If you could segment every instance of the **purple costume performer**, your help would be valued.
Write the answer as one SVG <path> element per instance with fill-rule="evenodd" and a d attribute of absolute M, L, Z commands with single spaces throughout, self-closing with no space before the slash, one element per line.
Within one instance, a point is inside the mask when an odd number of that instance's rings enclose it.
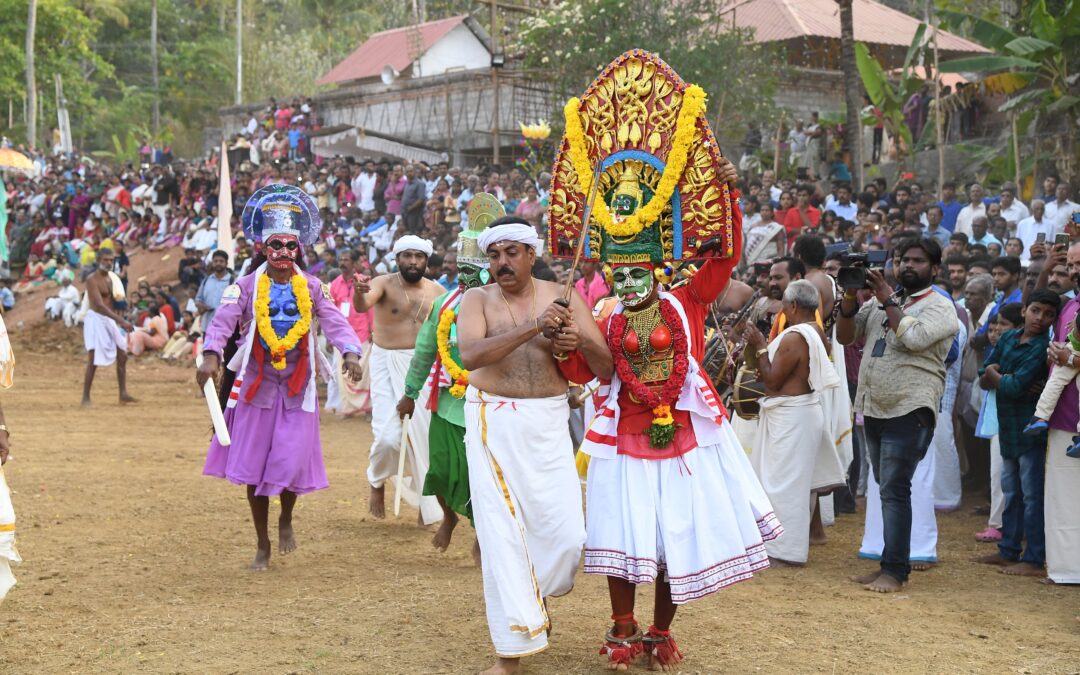
<path fill-rule="evenodd" d="M 318 279 L 294 266 L 294 274 L 303 276 L 311 302 L 311 327 L 285 355 L 285 367 L 279 370 L 272 364 L 272 354 L 260 333 L 255 318 L 260 281 L 267 273 L 267 267 L 288 265 L 303 252 L 294 244 L 266 247 L 268 261 L 227 289 L 204 338 L 204 353 L 215 353 L 221 363 L 227 343 L 239 327 L 238 349 L 227 365 L 235 374 L 224 415 L 233 442 L 223 446 L 215 436 L 210 445 L 203 473 L 255 487 L 254 496 L 272 496 L 288 491 L 299 495 L 328 487 L 319 434 L 319 411 L 315 381 L 316 371 L 331 372 L 315 343 L 318 322 L 329 342 L 344 354 L 361 352 L 356 335 Z M 256 244 L 294 242 L 309 245 L 318 239 L 321 226 L 317 208 L 309 196 L 294 187 L 275 185 L 261 189 L 250 199 L 242 217 L 246 236 Z M 280 340 L 303 315 L 291 283 L 269 283 L 268 312 L 271 325 Z"/>

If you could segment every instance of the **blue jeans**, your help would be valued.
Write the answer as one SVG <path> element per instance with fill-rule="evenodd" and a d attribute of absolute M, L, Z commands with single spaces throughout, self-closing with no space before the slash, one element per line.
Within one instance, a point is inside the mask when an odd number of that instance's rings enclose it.
<path fill-rule="evenodd" d="M 999 544 L 1000 556 L 1008 560 L 1026 562 L 1042 567 L 1046 561 L 1044 519 L 1044 503 L 1045 451 L 1028 451 L 1017 459 L 1003 458 L 1001 481 L 1005 506 L 1002 519 L 1002 538 Z M 1022 545 L 1026 536 L 1026 548 Z"/>
<path fill-rule="evenodd" d="M 929 409 L 923 408 L 896 418 L 879 418 L 865 417 L 865 435 L 869 460 L 880 489 L 882 512 L 884 546 L 880 563 L 881 571 L 905 583 L 910 573 L 911 501 L 911 482 L 918 464 L 926 454 L 934 432 L 933 413 Z"/>

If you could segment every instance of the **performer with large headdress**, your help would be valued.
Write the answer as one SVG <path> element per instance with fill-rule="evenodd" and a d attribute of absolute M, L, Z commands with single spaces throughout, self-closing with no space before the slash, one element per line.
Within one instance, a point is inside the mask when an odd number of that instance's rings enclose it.
<path fill-rule="evenodd" d="M 345 368 L 352 379 L 360 379 L 360 346 L 355 332 L 334 304 L 319 279 L 303 271 L 303 247 L 313 245 L 319 238 L 321 222 L 315 200 L 297 187 L 275 184 L 259 189 L 249 200 L 241 216 L 245 235 L 258 250 L 250 272 L 224 291 L 221 303 L 205 335 L 203 361 L 198 374 L 199 385 L 216 376 L 231 341 L 237 344 L 226 365 L 235 376 L 230 387 L 224 416 L 232 441 L 224 446 L 215 434 L 209 449 L 203 473 L 246 485 L 258 540 L 258 552 L 250 567 L 259 571 L 268 567 L 271 547 L 268 532 L 269 496 L 280 496 L 282 511 L 279 521 L 280 553 L 287 553 L 295 548 L 291 514 L 298 495 L 328 487 L 319 434 L 319 417 L 315 375 L 319 368 L 327 376 L 331 369 L 316 345 L 317 319 L 330 343 L 345 354 Z"/>
<path fill-rule="evenodd" d="M 486 285 L 491 279 L 487 255 L 480 250 L 478 240 L 480 233 L 493 221 L 505 215 L 505 209 L 492 194 L 481 193 L 474 196 L 468 208 L 468 226 L 459 236 L 457 251 L 458 287 L 437 298 L 428 317 L 417 335 L 415 348 L 405 381 L 405 393 L 398 404 L 398 413 L 402 418 L 413 413 L 422 388 L 429 389 L 428 408 L 432 413 L 429 429 L 429 465 L 422 491 L 423 496 L 435 496 L 443 510 L 443 522 L 431 541 L 442 552 L 448 548 L 459 514 L 472 519 L 465 439 L 464 397 L 470 373 L 462 367 L 458 344 L 457 316 L 463 295 L 469 289 Z M 478 545 L 473 554 L 478 557 Z"/>
<path fill-rule="evenodd" d="M 705 118 L 705 92 L 685 82 L 656 55 L 633 49 L 612 62 L 581 97 L 566 104 L 566 132 L 556 161 L 551 195 L 550 234 L 553 254 L 570 257 L 584 236 L 584 259 L 600 260 L 612 266 L 617 306 L 600 324 L 615 362 L 615 375 L 601 387 L 605 398 L 587 432 L 581 450 L 591 456 L 587 478 L 586 573 L 607 575 L 614 622 L 602 649 L 613 668 L 623 670 L 645 652 L 654 668 L 670 669 L 683 659 L 669 631 L 677 606 L 746 579 L 769 564 L 763 543 L 782 531 L 709 379 L 703 374 L 704 323 L 709 307 L 729 281 L 741 248 L 741 220 L 733 166 L 722 156 Z M 635 584 L 656 582 L 654 624 L 643 634 L 634 618 Z M 688 282 L 667 290 L 681 262 L 707 259 Z M 595 175 L 600 181 L 589 224 L 581 221 Z M 578 351 L 568 356 L 575 368 L 587 369 L 585 358 Z"/>

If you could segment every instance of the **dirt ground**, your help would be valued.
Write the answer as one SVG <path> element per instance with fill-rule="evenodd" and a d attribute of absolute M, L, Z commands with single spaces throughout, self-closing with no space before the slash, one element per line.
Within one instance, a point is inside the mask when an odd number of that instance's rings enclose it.
<path fill-rule="evenodd" d="M 257 575 L 246 570 L 255 545 L 241 488 L 201 475 L 209 420 L 190 371 L 148 359 L 132 362 L 129 387 L 140 402 L 127 408 L 117 405 L 114 373 L 100 371 L 92 410 L 79 408 L 83 360 L 74 341 L 23 335 L 17 342 L 16 386 L 1 398 L 12 432 L 14 458 L 6 467 L 18 517 L 19 548 L 26 561 L 15 569 L 19 582 L 0 609 L 0 673 L 108 672 L 219 673 L 470 673 L 488 666 L 493 655 L 484 618 L 480 573 L 469 556 L 473 535 L 465 525 L 446 554 L 435 553 L 411 510 L 381 523 L 366 518 L 365 466 L 370 434 L 367 422 L 323 417 L 323 439 L 332 488 L 301 499 L 297 511 L 299 551 L 273 560 L 271 572 Z M 804 570 L 774 570 L 681 610 L 674 627 L 687 659 L 681 672 L 856 673 L 1080 673 L 1080 588 L 1042 586 L 1031 579 L 1009 578 L 968 559 L 991 549 L 971 538 L 986 522 L 971 514 L 969 502 L 961 512 L 939 516 L 941 565 L 915 576 L 905 592 L 888 596 L 873 595 L 845 579 L 871 566 L 854 558 L 862 517 L 843 516 Z M 610 615 L 603 578 L 580 575 L 574 593 L 551 603 L 554 627 L 551 649 L 526 661 L 530 673 L 603 673 L 597 651 Z M 651 590 L 642 588 L 639 618 L 651 618 Z"/>

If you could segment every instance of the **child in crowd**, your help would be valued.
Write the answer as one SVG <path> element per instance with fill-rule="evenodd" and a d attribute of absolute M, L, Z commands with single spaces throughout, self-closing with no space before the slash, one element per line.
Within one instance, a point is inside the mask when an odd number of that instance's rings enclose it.
<path fill-rule="evenodd" d="M 980 372 L 980 387 L 996 392 L 1002 464 L 1001 485 L 1004 501 L 1001 539 L 998 553 L 980 557 L 976 561 L 1000 566 L 1005 574 L 1027 576 L 1043 576 L 1045 564 L 1045 540 L 1043 510 L 1043 488 L 1045 473 L 1046 432 L 1024 434 L 1025 420 L 1029 420 L 1038 402 L 1038 396 L 1031 392 L 1032 387 L 1046 378 L 1047 370 L 1045 355 L 1049 344 L 1049 331 L 1061 306 L 1060 295 L 1047 289 L 1037 289 L 1030 294 L 1024 306 L 1023 327 L 1006 332 L 1001 336 Z"/>
<path fill-rule="evenodd" d="M 1066 386 L 1080 386 L 1075 382 L 1080 369 L 1080 315 L 1078 315 L 1066 337 L 1066 343 L 1072 352 L 1065 366 L 1055 366 L 1051 373 L 1041 394 L 1033 417 L 1024 430 L 1024 434 L 1044 434 L 1048 431 L 1050 418 Z M 1080 428 L 1077 428 L 1078 435 L 1073 437 L 1073 446 L 1067 450 L 1068 457 L 1080 458 Z"/>

